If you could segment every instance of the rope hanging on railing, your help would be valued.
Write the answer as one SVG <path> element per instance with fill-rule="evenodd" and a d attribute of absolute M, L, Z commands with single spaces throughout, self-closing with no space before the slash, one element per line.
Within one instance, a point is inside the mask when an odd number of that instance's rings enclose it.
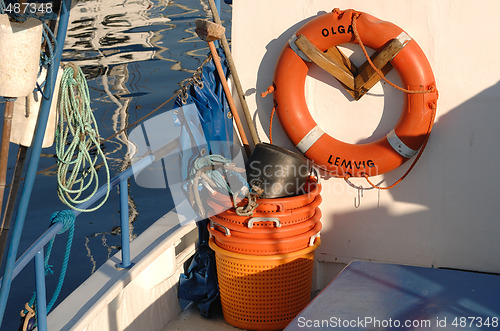
<path fill-rule="evenodd" d="M 61 201 L 73 209 L 83 212 L 91 212 L 96 210 L 104 204 L 109 196 L 110 186 L 110 174 L 106 158 L 100 146 L 100 139 L 96 121 L 90 107 L 90 97 L 86 80 L 80 68 L 73 64 L 69 64 L 65 69 L 61 81 L 59 107 L 59 124 L 56 131 L 56 153 L 58 160 L 57 178 L 58 182 L 58 195 Z M 97 206 L 87 209 L 81 209 L 76 206 L 89 200 L 99 190 L 98 159 L 102 160 L 106 173 L 107 190 L 105 196 Z M 90 152 L 93 148 L 95 151 Z"/>
<path fill-rule="evenodd" d="M 57 234 L 62 234 L 69 230 L 64 257 L 57 286 L 51 299 L 47 306 L 47 313 L 49 313 L 57 300 L 63 285 L 68 265 L 72 243 L 73 242 L 74 232 L 75 214 L 70 210 L 64 210 L 53 213 L 51 217 L 51 225 L 61 222 L 63 223 L 63 227 Z M 48 244 L 44 260 L 44 265 L 45 275 L 53 273 L 51 264 L 49 266 L 49 261 L 55 238 L 54 236 Z M 31 316 L 29 307 L 36 308 L 36 292 L 35 292 L 23 311 L 21 311 L 21 316 L 29 319 Z M 24 321 L 24 325 L 28 325 L 28 321 Z"/>

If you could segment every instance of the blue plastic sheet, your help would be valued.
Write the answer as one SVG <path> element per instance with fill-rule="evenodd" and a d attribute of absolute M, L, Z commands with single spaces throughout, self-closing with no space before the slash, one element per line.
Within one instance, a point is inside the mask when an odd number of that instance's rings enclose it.
<path fill-rule="evenodd" d="M 187 103 L 194 103 L 199 110 L 202 128 L 210 150 L 210 154 L 217 154 L 231 159 L 231 148 L 233 140 L 233 132 L 232 117 L 228 116 L 230 109 L 220 80 L 214 63 L 210 60 L 203 68 L 201 78 L 201 84 L 194 82 L 188 86 L 187 96 L 179 96 L 175 102 L 175 106 L 180 107 Z M 195 138 L 187 131 L 196 132 L 196 127 L 190 127 L 185 133 L 181 134 L 181 142 L 182 150 L 189 150 L 193 143 L 192 139 Z M 182 169 L 189 169 L 192 165 L 193 159 L 193 155 L 185 155 L 182 160 Z M 218 49 L 218 53 L 221 60 L 221 64 L 227 78 L 228 76 L 228 68 L 226 58 L 222 50 Z M 198 122 L 187 119 L 186 123 L 190 125 Z M 187 179 L 187 174 L 183 179 Z"/>
<path fill-rule="evenodd" d="M 233 139 L 233 128 L 231 116 L 228 116 L 230 109 L 213 61 L 209 61 L 203 68 L 201 78 L 201 84 L 195 82 L 188 87 L 187 96 L 180 96 L 176 101 L 176 106 L 181 106 L 185 103 L 195 103 L 199 111 L 203 132 L 211 154 L 218 154 L 231 159 L 231 147 Z M 187 300 L 196 303 L 202 316 L 210 317 L 212 311 L 220 305 L 214 253 L 208 246 L 207 220 L 198 222 L 199 240 L 197 250 L 186 273 L 180 276 L 178 295 L 180 299 Z M 191 167 L 201 151 L 190 148 L 196 141 L 197 137 L 189 132 L 197 132 L 195 127 L 189 127 L 198 122 L 187 118 L 182 122 L 187 126 L 181 133 L 181 145 L 184 152 L 181 158 L 182 179 L 187 179 Z M 218 52 L 226 77 L 228 76 L 227 62 L 224 54 L 219 48 Z"/>
<path fill-rule="evenodd" d="M 220 307 L 220 301 L 216 270 L 215 254 L 208 245 L 207 219 L 198 223 L 198 228 L 200 241 L 195 254 L 186 273 L 181 275 L 179 281 L 179 287 L 178 294 L 179 298 L 192 302 L 196 304 L 202 316 L 207 317 L 211 317 L 214 311 L 217 311 Z"/>

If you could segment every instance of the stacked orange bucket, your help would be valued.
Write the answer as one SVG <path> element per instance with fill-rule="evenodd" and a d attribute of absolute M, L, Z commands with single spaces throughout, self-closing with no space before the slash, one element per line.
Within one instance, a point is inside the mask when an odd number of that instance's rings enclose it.
<path fill-rule="evenodd" d="M 209 230 L 211 235 L 210 246 L 215 252 L 219 286 L 224 318 L 227 322 L 236 327 L 252 330 L 274 330 L 283 329 L 310 301 L 314 256 L 314 250 L 320 245 L 321 213 L 319 206 L 322 200 L 320 195 L 321 185 L 311 180 L 306 183 L 305 194 L 280 198 L 264 199 L 257 199 L 258 205 L 251 216 L 239 216 L 233 207 L 210 218 Z"/>

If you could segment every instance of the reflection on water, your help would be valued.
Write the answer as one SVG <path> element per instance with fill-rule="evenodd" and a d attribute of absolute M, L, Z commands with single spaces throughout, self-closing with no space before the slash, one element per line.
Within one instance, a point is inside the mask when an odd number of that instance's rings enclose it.
<path fill-rule="evenodd" d="M 169 98 L 199 67 L 208 53 L 208 46 L 196 36 L 194 20 L 198 18 L 211 19 L 208 1 L 196 0 L 169 1 L 164 0 L 73 0 L 75 4 L 71 10 L 70 23 L 62 62 L 73 61 L 81 67 L 87 78 L 91 95 L 91 106 L 99 126 L 100 135 L 104 139 L 120 132 L 117 136 L 102 144 L 113 177 L 131 164 L 127 156 L 128 130 L 121 131 Z M 96 212 L 79 216 L 66 278 L 58 303 L 73 290 L 120 248 L 119 223 L 119 204 L 116 190 L 108 202 Z M 20 251 L 24 251 L 49 226 L 51 213 L 65 208 L 57 199 L 55 173 L 46 171 L 43 176 L 39 176 L 33 190 L 31 203 L 22 240 Z M 137 236 L 153 222 L 173 207 L 170 193 L 166 190 L 157 190 L 141 188 L 130 179 L 129 188 L 129 199 L 131 239 Z M 33 292 L 33 270 L 28 268 L 15 279 L 2 329 L 9 330 L 17 329 L 19 312 Z M 54 276 L 58 275 L 65 244 L 65 236 L 55 242 L 51 257 L 54 265 Z M 40 162 L 40 170 L 55 165 L 54 157 L 43 157 Z M 52 295 L 58 277 L 47 277 L 48 297 Z M 230 17 L 230 7 L 223 3 L 221 18 L 225 23 Z M 54 155 L 55 147 L 43 150 L 45 155 Z M 173 105 L 167 105 L 162 111 L 168 110 Z M 231 28 L 226 25 L 229 37 Z"/>
<path fill-rule="evenodd" d="M 193 73 L 195 68 L 188 69 L 183 67 L 182 58 L 174 58 L 171 49 L 180 48 L 164 37 L 181 25 L 192 25 L 192 21 L 201 14 L 205 17 L 209 10 L 208 4 L 199 1 L 201 8 L 191 7 L 186 2 L 182 4 L 166 0 L 158 0 L 154 2 L 149 0 L 86 0 L 78 2 L 71 12 L 71 20 L 68 30 L 64 58 L 81 66 L 88 79 L 95 81 L 102 89 L 100 94 L 94 101 L 113 104 L 114 109 L 110 119 L 112 133 L 120 133 L 107 145 L 106 154 L 109 162 L 115 166 L 118 172 L 130 167 L 129 153 L 125 153 L 124 148 L 129 145 L 126 129 L 129 123 L 129 110 L 133 97 L 147 96 L 148 92 L 136 92 L 129 90 L 131 76 L 140 76 L 140 72 L 131 73 L 137 66 L 129 68 L 130 63 L 160 60 L 168 62 L 158 63 L 158 67 L 165 66 L 171 70 Z M 199 43 L 198 37 L 194 31 L 194 27 L 187 27 L 185 31 L 189 37 L 182 37 L 174 42 L 186 44 L 189 48 L 185 56 L 204 58 L 206 52 L 204 44 L 200 49 L 191 48 L 193 43 Z M 138 214 L 136 209 L 131 207 L 130 224 L 134 223 Z M 128 205 L 135 206 L 132 194 Z M 131 240 L 136 236 L 131 230 Z"/>
<path fill-rule="evenodd" d="M 78 2 L 71 12 L 71 18 L 65 48 L 64 58 L 81 66 L 87 77 L 94 84 L 93 88 L 99 90 L 93 101 L 103 104 L 95 112 L 111 108 L 108 112 L 110 118 L 102 118 L 100 125 L 105 125 L 108 130 L 101 130 L 101 134 L 104 139 L 103 131 L 108 134 L 119 133 L 115 138 L 107 142 L 105 150 L 108 161 L 117 172 L 122 171 L 130 166 L 130 160 L 125 150 L 128 145 L 127 129 L 131 117 L 129 112 L 133 100 L 150 94 L 143 86 L 134 91 L 134 87 L 144 83 L 139 62 L 156 62 L 157 70 L 167 69 L 192 74 L 195 68 L 187 68 L 183 66 L 183 56 L 205 58 L 206 48 L 199 40 L 192 25 L 195 18 L 208 15 L 209 7 L 203 2 L 190 4 L 186 1 L 182 4 L 166 0 L 85 0 Z M 106 235 L 119 235 L 119 227 L 115 226 L 102 232 L 94 232 L 86 236 L 85 246 L 94 271 L 97 265 L 94 255 L 105 247 L 107 258 L 119 248 L 118 244 L 109 246 Z M 136 206 L 136 196 L 132 191 L 129 197 L 130 215 L 130 240 L 137 236 L 133 226 L 139 214 Z M 188 36 L 181 36 L 177 41 L 167 40 L 179 26 L 186 26 L 183 31 Z M 175 50 L 184 48 L 179 43 L 189 47 L 181 58 L 175 56 Z M 101 245 L 92 248 L 92 239 L 100 238 Z M 142 106 L 136 105 L 136 110 L 140 110 Z M 192 44 L 201 46 L 197 50 Z"/>
<path fill-rule="evenodd" d="M 97 76 L 105 68 L 111 65 L 122 64 L 131 62 L 148 60 L 153 58 L 156 50 L 151 42 L 154 32 L 144 28 L 156 23 L 169 22 L 169 17 L 149 17 L 149 10 L 153 8 L 153 2 L 148 0 L 82 0 L 71 11 L 71 21 L 68 29 L 65 58 L 77 62 L 80 66 L 85 67 L 90 76 Z M 155 13 L 164 11 L 169 2 L 160 0 L 155 7 Z"/>

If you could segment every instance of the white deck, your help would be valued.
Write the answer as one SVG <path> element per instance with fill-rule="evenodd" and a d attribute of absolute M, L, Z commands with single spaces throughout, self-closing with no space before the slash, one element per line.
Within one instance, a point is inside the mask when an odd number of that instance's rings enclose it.
<path fill-rule="evenodd" d="M 205 318 L 201 316 L 198 310 L 194 305 L 190 305 L 187 309 L 182 312 L 173 320 L 162 329 L 162 331 L 174 331 L 199 330 L 214 331 L 237 330 L 241 330 L 227 323 L 224 319 L 221 313 L 215 315 L 210 318 Z"/>

